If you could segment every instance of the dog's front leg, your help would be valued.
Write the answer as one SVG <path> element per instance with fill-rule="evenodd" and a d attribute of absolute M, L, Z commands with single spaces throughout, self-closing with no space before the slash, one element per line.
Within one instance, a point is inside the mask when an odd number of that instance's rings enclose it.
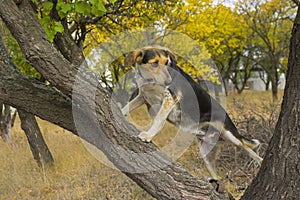
<path fill-rule="evenodd" d="M 167 89 L 166 88 L 163 101 L 160 109 L 157 114 L 153 120 L 152 124 L 149 130 L 148 131 L 144 131 L 139 134 L 139 138 L 144 141 L 146 142 L 150 142 L 155 135 L 161 130 L 169 114 L 172 110 L 176 104 L 180 99 L 180 97 L 173 98 L 169 90 Z"/>
<path fill-rule="evenodd" d="M 126 104 L 121 110 L 123 115 L 125 116 L 129 115 L 130 112 L 143 104 L 145 101 L 141 94 L 140 95 L 140 91 L 137 96 Z"/>

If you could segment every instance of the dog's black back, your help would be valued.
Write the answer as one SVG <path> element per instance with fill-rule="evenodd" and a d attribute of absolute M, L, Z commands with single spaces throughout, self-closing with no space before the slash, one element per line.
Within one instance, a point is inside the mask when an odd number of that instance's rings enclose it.
<path fill-rule="evenodd" d="M 181 105 L 184 105 L 184 108 L 182 109 L 189 118 L 195 120 L 195 122 L 205 123 L 216 122 L 223 123 L 224 125 L 223 127 L 233 133 L 238 139 L 245 138 L 239 134 L 236 127 L 222 106 L 211 96 L 196 82 L 193 79 L 193 78 L 186 73 L 179 67 L 177 66 L 176 61 L 172 61 L 169 72 L 170 72 L 173 81 L 171 87 L 170 85 L 170 90 L 175 92 L 180 91 L 182 94 L 182 98 L 180 102 Z M 194 105 L 195 103 L 193 95 L 196 96 L 197 101 L 198 105 Z M 186 84 L 181 83 L 186 81 L 190 87 L 186 88 Z M 191 88 L 194 91 L 190 91 Z"/>

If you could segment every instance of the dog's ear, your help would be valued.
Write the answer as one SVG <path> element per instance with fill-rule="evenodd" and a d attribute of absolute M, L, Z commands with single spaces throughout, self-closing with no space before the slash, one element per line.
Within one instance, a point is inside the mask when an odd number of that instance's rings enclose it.
<path fill-rule="evenodd" d="M 168 48 L 164 48 L 164 49 L 166 53 L 166 56 L 167 54 L 170 58 L 172 62 L 176 63 L 176 57 L 174 53 L 169 49 Z"/>
<path fill-rule="evenodd" d="M 142 63 L 143 55 L 143 51 L 141 50 L 137 50 L 129 52 L 129 54 L 125 57 L 124 62 L 124 67 L 131 66 L 135 64 L 136 63 L 140 64 Z"/>

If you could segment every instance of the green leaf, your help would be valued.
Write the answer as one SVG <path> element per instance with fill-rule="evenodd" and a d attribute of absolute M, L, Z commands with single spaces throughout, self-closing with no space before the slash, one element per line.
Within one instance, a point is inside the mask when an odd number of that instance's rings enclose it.
<path fill-rule="evenodd" d="M 75 5 L 75 11 L 81 14 L 89 15 L 90 14 L 90 10 L 91 8 L 89 4 L 88 3 L 79 1 L 80 2 L 76 2 Z"/>
<path fill-rule="evenodd" d="M 55 36 L 58 32 L 62 33 L 64 30 L 63 26 L 62 26 L 61 22 L 56 21 L 52 20 L 51 20 L 50 16 L 46 16 L 40 20 L 40 22 L 44 29 L 46 34 L 51 42 L 53 42 Z"/>
<path fill-rule="evenodd" d="M 41 19 L 40 20 L 41 25 L 45 28 L 43 29 L 49 29 L 50 21 L 50 16 L 46 16 Z"/>
<path fill-rule="evenodd" d="M 49 28 L 45 28 L 46 35 L 47 35 L 50 42 L 54 42 L 53 41 L 56 33 L 50 29 Z"/>
<path fill-rule="evenodd" d="M 105 13 L 107 11 L 102 1 L 103 0 L 90 0 L 90 2 L 94 5 L 92 6 L 96 6 L 94 7 L 100 11 Z"/>
<path fill-rule="evenodd" d="M 61 11 L 65 13 L 69 12 L 72 8 L 72 5 L 69 3 L 65 3 L 61 4 Z"/>
<path fill-rule="evenodd" d="M 53 30 L 55 31 L 55 35 L 57 32 L 61 33 L 65 30 L 64 29 L 61 23 L 62 22 L 56 21 L 54 23 L 54 27 Z"/>
<path fill-rule="evenodd" d="M 98 7 L 99 10 L 105 13 L 106 11 L 107 13 L 107 11 L 102 1 L 103 0 L 99 0 L 98 3 L 97 7 Z"/>
<path fill-rule="evenodd" d="M 60 17 L 63 18 L 67 16 L 68 12 L 70 12 L 72 9 L 73 4 L 69 3 L 65 3 L 63 0 L 59 0 L 57 4 L 57 10 Z"/>
<path fill-rule="evenodd" d="M 53 6 L 53 3 L 51 2 L 45 2 L 43 5 L 44 11 L 48 13 L 49 12 L 50 12 Z"/>

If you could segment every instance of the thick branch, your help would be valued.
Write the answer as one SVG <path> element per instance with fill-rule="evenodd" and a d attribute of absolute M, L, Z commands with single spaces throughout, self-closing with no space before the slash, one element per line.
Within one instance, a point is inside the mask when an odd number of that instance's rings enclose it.
<path fill-rule="evenodd" d="M 1 101 L 10 105 L 17 108 L 22 109 L 33 114 L 58 125 L 77 134 L 73 119 L 72 113 L 72 109 L 71 100 L 67 97 L 58 91 L 54 88 L 50 86 L 45 85 L 41 82 L 34 80 L 28 78 L 18 72 L 11 62 L 8 63 L 0 59 L 0 97 Z"/>
<path fill-rule="evenodd" d="M 55 48 L 49 41 L 42 27 L 39 23 L 31 7 L 31 6 L 27 0 L 23 0 L 19 7 L 12 1 L 1 0 L 0 2 L 1 4 L 0 15 L 2 19 L 10 30 L 12 34 L 16 39 L 20 46 L 28 62 L 37 69 L 38 72 L 40 73 L 52 84 L 67 95 L 71 94 L 74 78 L 77 72 L 74 66 L 73 66 L 57 52 Z"/>
<path fill-rule="evenodd" d="M 71 36 L 71 32 L 69 32 L 66 18 L 62 19 L 60 17 L 57 10 L 56 9 L 57 4 L 57 0 L 52 0 L 53 6 L 50 14 L 51 18 L 62 23 L 64 28 L 64 32 L 62 33 L 57 33 L 54 39 L 54 43 L 56 47 L 68 61 L 76 66 L 78 66 L 83 62 L 84 58 L 82 51 L 76 44 L 73 40 Z"/>

